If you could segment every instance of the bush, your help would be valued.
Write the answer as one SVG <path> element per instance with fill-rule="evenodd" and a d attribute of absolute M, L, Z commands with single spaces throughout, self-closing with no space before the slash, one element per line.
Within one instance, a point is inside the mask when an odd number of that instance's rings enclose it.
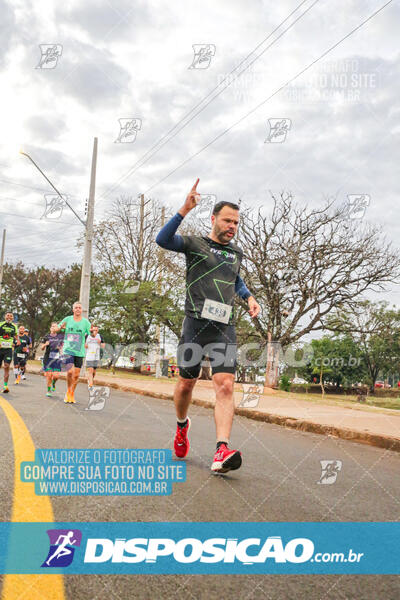
<path fill-rule="evenodd" d="M 279 382 L 279 389 L 284 391 L 289 392 L 291 387 L 291 383 L 289 377 L 286 375 L 281 375 Z"/>

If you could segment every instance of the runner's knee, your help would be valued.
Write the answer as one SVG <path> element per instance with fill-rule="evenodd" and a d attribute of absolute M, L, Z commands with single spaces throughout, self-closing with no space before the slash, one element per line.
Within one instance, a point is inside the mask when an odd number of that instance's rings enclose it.
<path fill-rule="evenodd" d="M 186 379 L 181 377 L 179 380 L 179 384 L 182 390 L 186 392 L 191 391 L 194 387 L 196 383 L 197 379 Z"/>
<path fill-rule="evenodd" d="M 216 387 L 218 392 L 224 395 L 229 395 L 233 394 L 234 388 L 234 379 L 229 374 L 228 376 L 224 376 L 214 377 L 214 383 Z"/>

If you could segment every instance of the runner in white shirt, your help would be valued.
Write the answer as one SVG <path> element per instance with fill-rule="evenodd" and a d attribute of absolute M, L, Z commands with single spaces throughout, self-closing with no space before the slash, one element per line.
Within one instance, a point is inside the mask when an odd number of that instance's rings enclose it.
<path fill-rule="evenodd" d="M 86 361 L 88 386 L 90 389 L 93 385 L 96 372 L 100 359 L 100 348 L 104 348 L 105 344 L 103 338 L 99 333 L 99 329 L 97 325 L 92 325 L 91 334 L 86 337 L 85 345 L 86 351 Z"/>

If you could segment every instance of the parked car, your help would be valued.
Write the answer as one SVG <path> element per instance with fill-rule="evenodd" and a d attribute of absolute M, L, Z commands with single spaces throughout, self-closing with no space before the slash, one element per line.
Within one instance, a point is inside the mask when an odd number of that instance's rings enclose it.
<path fill-rule="evenodd" d="M 306 384 L 307 384 L 307 381 L 305 379 L 298 377 L 296 377 L 291 380 L 291 383 L 296 384 L 301 384 L 299 385 Z"/>
<path fill-rule="evenodd" d="M 384 381 L 380 381 L 380 380 L 375 382 L 375 388 L 384 388 L 385 386 Z"/>

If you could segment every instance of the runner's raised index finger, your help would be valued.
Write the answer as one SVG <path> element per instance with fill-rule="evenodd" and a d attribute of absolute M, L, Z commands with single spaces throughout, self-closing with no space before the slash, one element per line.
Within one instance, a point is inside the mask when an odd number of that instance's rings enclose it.
<path fill-rule="evenodd" d="M 191 192 L 192 191 L 196 191 L 197 186 L 199 182 L 199 178 L 197 178 L 197 180 L 193 187 L 192 188 Z"/>

